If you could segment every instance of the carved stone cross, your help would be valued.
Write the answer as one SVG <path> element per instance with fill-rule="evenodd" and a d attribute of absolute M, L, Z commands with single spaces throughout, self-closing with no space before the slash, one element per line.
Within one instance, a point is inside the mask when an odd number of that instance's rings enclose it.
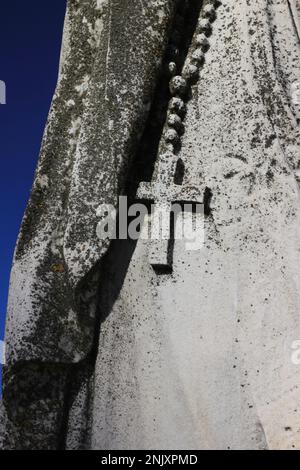
<path fill-rule="evenodd" d="M 152 214 L 152 223 L 151 232 L 156 234 L 155 239 L 151 239 L 149 258 L 150 264 L 156 269 L 164 271 L 168 271 L 172 270 L 173 259 L 171 243 L 171 216 L 172 206 L 177 203 L 180 204 L 204 204 L 204 187 L 181 184 L 175 184 L 176 166 L 178 162 L 178 157 L 168 153 L 161 157 L 156 173 L 152 182 L 144 182 L 140 183 L 136 198 L 154 203 L 154 211 Z"/>

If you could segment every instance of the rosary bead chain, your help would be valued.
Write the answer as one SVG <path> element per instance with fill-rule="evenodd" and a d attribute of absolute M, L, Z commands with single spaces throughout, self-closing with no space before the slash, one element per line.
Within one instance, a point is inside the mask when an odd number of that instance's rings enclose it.
<path fill-rule="evenodd" d="M 174 151 L 176 146 L 181 142 L 180 135 L 184 130 L 183 120 L 186 110 L 185 100 L 192 82 L 199 77 L 200 70 L 204 63 L 205 59 L 205 53 L 209 48 L 209 42 L 208 38 L 212 30 L 212 24 L 216 18 L 216 8 L 220 3 L 215 0 L 211 0 L 202 9 L 191 48 L 191 52 L 187 58 L 181 74 L 176 74 L 177 68 L 175 61 L 169 63 L 169 70 L 172 77 L 169 86 L 172 97 L 169 104 L 166 126 L 164 133 L 164 141 L 168 148 L 172 146 Z M 187 2 L 183 2 L 180 7 L 180 14 L 187 6 Z M 179 49 L 178 54 L 176 58 L 179 56 Z"/>

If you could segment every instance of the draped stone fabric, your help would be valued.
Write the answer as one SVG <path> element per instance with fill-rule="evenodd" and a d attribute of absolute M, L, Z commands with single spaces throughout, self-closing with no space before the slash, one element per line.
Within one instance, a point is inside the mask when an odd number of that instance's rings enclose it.
<path fill-rule="evenodd" d="M 117 205 L 117 196 L 124 191 L 124 180 L 131 157 L 135 154 L 151 102 L 174 11 L 174 0 L 153 0 L 145 2 L 126 0 L 69 0 L 68 5 L 59 80 L 48 121 L 30 202 L 25 215 L 17 246 L 11 277 L 6 339 L 8 369 L 21 362 L 74 363 L 84 359 L 90 352 L 94 336 L 96 295 L 98 275 L 95 267 L 108 247 L 108 240 L 99 241 L 96 235 L 97 209 L 101 203 Z M 14 372 L 10 372 L 8 381 L 14 380 Z"/>
<path fill-rule="evenodd" d="M 59 80 L 47 126 L 31 199 L 23 222 L 12 271 L 7 328 L 7 363 L 5 374 L 2 444 L 4 448 L 133 449 L 300 449 L 300 366 L 295 359 L 295 347 L 300 339 L 300 203 L 298 181 L 300 177 L 300 110 L 296 92 L 300 85 L 300 6 L 298 0 L 221 0 L 204 66 L 187 107 L 186 126 L 181 152 L 185 181 L 210 188 L 211 198 L 205 221 L 205 245 L 201 251 L 187 251 L 183 242 L 175 241 L 173 273 L 158 275 L 148 262 L 149 241 L 100 242 L 96 235 L 97 209 L 101 203 L 117 205 L 117 197 L 126 191 L 130 166 L 138 151 L 147 155 L 147 119 L 160 86 L 160 73 L 177 2 L 170 0 L 123 0 L 83 1 L 69 0 Z"/>

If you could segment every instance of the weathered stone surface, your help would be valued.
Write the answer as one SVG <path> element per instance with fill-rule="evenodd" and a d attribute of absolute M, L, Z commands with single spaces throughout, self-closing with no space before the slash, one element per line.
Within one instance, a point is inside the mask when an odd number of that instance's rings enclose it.
<path fill-rule="evenodd" d="M 31 201 L 24 220 L 13 267 L 7 337 L 8 349 L 4 396 L 8 419 L 4 446 L 11 448 L 174 449 L 238 449 L 300 449 L 300 399 L 299 394 L 300 366 L 292 362 L 293 344 L 300 339 L 300 281 L 299 128 L 300 110 L 293 94 L 300 77 L 299 0 L 221 0 L 203 67 L 188 102 L 180 156 L 185 166 L 184 184 L 209 188 L 211 197 L 206 212 L 206 241 L 202 251 L 187 251 L 184 242 L 175 242 L 172 273 L 157 275 L 148 262 L 149 243 L 143 240 L 117 242 L 110 244 L 96 239 L 97 207 L 103 202 L 117 205 L 117 196 L 124 191 L 130 161 L 139 149 L 151 154 L 151 138 L 141 137 L 145 127 L 173 17 L 174 2 L 170 0 L 127 1 L 121 0 L 69 1 L 60 78 L 49 119 Z"/>
<path fill-rule="evenodd" d="M 299 190 L 297 180 L 300 162 L 299 111 L 291 96 L 292 84 L 300 78 L 300 59 L 299 36 L 287 1 L 222 1 L 213 29 L 205 64 L 188 106 L 181 155 L 186 170 L 184 182 L 199 186 L 204 183 L 211 191 L 210 215 L 206 219 L 206 245 L 200 252 L 186 251 L 184 243 L 175 241 L 173 274 L 158 277 L 147 263 L 148 243 L 139 241 L 122 280 L 118 274 L 116 256 L 112 256 L 108 266 L 110 277 L 104 292 L 111 292 L 110 284 L 121 286 L 114 299 L 107 298 L 107 316 L 102 325 L 95 383 L 93 448 L 260 449 L 300 449 L 300 398 L 299 394 L 300 368 L 292 360 L 292 346 L 300 337 L 299 271 L 300 233 Z"/>
<path fill-rule="evenodd" d="M 9 362 L 34 359 L 52 361 L 76 362 L 85 357 L 90 348 L 94 324 L 94 305 L 91 299 L 95 285 L 93 276 L 86 280 L 89 292 L 79 286 L 107 249 L 108 241 L 104 240 L 102 247 L 96 235 L 97 209 L 101 202 L 117 204 L 117 197 L 124 187 L 124 178 L 130 157 L 134 152 L 147 115 L 171 17 L 173 1 L 158 0 L 149 2 L 142 8 L 140 2 L 122 1 L 74 1 L 69 1 L 69 10 L 66 22 L 66 36 L 62 57 L 61 73 L 42 147 L 41 157 L 29 206 L 26 212 L 18 242 L 11 280 L 11 291 L 7 332 L 7 353 Z"/>
<path fill-rule="evenodd" d="M 69 0 L 60 74 L 43 142 L 40 160 L 30 201 L 24 219 L 18 243 L 12 272 L 6 336 L 8 381 L 11 386 L 14 379 L 13 366 L 23 361 L 74 363 L 84 359 L 90 352 L 94 338 L 96 299 L 98 273 L 93 270 L 108 247 L 108 240 L 99 241 L 96 235 L 97 209 L 102 202 L 116 204 L 118 194 L 124 191 L 124 182 L 129 162 L 134 154 L 146 120 L 167 39 L 174 8 L 173 0 L 152 0 L 148 2 L 133 2 L 129 0 Z M 9 393 L 6 386 L 3 397 Z"/>

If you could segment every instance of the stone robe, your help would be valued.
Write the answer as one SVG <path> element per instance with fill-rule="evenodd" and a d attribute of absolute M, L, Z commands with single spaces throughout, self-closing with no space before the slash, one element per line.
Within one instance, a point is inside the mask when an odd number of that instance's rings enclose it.
<path fill-rule="evenodd" d="M 5 373 L 3 443 L 5 448 L 178 449 L 300 449 L 299 343 L 300 337 L 300 205 L 299 101 L 295 93 L 300 82 L 299 3 L 295 0 L 221 0 L 204 65 L 187 107 L 186 126 L 180 155 L 185 167 L 184 181 L 209 188 L 211 195 L 205 221 L 205 245 L 200 251 L 188 251 L 182 241 L 175 241 L 173 273 L 158 275 L 148 262 L 149 241 L 99 241 L 96 236 L 97 208 L 101 202 L 117 204 L 117 195 L 125 193 L 131 161 L 142 150 L 147 156 L 147 119 L 159 87 L 159 72 L 174 18 L 174 1 L 160 0 L 140 2 L 110 0 L 101 2 L 69 2 L 60 78 L 49 121 L 31 200 L 24 220 L 13 267 L 7 333 L 8 353 Z M 140 166 L 148 164 L 144 155 Z"/>

